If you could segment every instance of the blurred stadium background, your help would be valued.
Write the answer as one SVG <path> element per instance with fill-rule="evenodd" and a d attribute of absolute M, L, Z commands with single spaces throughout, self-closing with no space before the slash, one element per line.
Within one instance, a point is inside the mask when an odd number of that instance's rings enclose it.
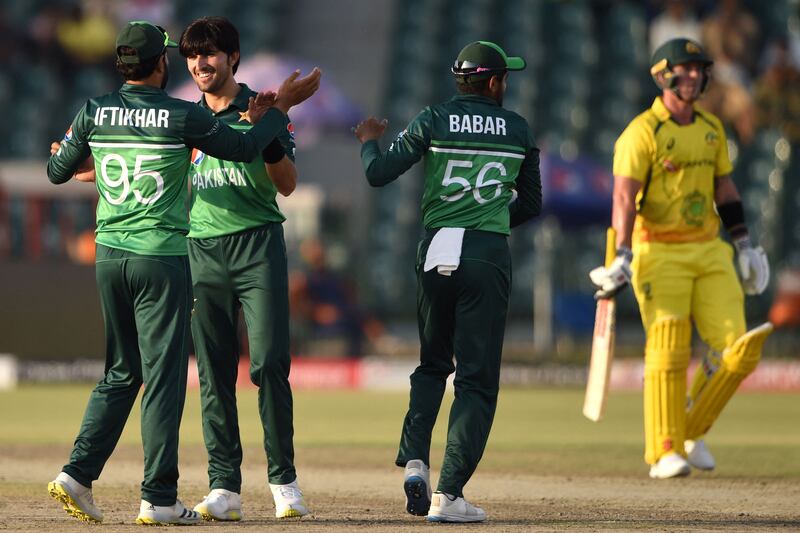
<path fill-rule="evenodd" d="M 0 352 L 14 355 L 29 371 L 22 378 L 90 377 L 102 371 L 103 333 L 94 282 L 93 237 L 95 188 L 79 184 L 51 187 L 43 171 L 50 141 L 59 139 L 87 97 L 113 90 L 120 82 L 113 67 L 113 42 L 119 27 L 128 20 L 147 19 L 166 27 L 173 38 L 196 16 L 227 15 L 241 31 L 243 60 L 239 78 L 255 88 L 272 87 L 295 66 L 321 66 L 326 81 L 318 97 L 295 114 L 301 187 L 283 203 L 290 256 L 294 353 L 323 361 L 346 356 L 381 356 L 383 361 L 399 361 L 403 381 L 417 351 L 413 260 L 420 229 L 421 174 L 416 169 L 383 190 L 370 190 L 360 170 L 359 147 L 349 128 L 369 113 L 390 118 L 389 140 L 424 106 L 447 98 L 454 91 L 449 68 L 460 47 L 473 40 L 490 39 L 529 61 L 527 70 L 511 75 L 505 104 L 528 119 L 541 147 L 545 214 L 511 235 L 515 273 L 505 360 L 531 369 L 559 365 L 563 373 L 524 372 L 531 380 L 582 382 L 595 308 L 587 272 L 601 261 L 610 209 L 611 165 L 614 140 L 634 116 L 649 106 L 657 91 L 648 74 L 649 51 L 669 37 L 687 35 L 703 41 L 716 62 L 711 88 L 703 104 L 722 117 L 729 133 L 729 149 L 752 229 L 769 254 L 774 277 L 766 294 L 746 302 L 750 324 L 771 318 L 780 328 L 767 345 L 766 357 L 776 360 L 797 357 L 800 328 L 800 0 L 645 0 L 294 0 L 226 0 L 26 1 L 1 0 L 0 5 L 0 101 L 5 117 L 0 123 L 0 279 Z M 633 359 L 641 355 L 642 330 L 630 290 L 620 299 L 619 354 Z M 197 97 L 181 56 L 172 52 L 170 93 L 191 99 Z M 41 360 L 90 361 L 40 375 L 35 369 Z M 338 366 L 345 380 L 355 380 L 352 368 Z"/>

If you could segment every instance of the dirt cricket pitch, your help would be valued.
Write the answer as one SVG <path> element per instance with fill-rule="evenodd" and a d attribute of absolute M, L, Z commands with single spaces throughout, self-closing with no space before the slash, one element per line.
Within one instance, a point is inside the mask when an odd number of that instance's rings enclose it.
<path fill-rule="evenodd" d="M 265 460 L 249 413 L 250 393 L 240 396 L 245 451 L 243 498 L 244 521 L 236 524 L 205 523 L 200 526 L 218 531 L 431 531 L 436 528 L 499 531 L 722 531 L 800 530 L 800 488 L 795 430 L 765 436 L 751 426 L 721 429 L 718 472 L 665 481 L 649 481 L 640 458 L 635 407 L 625 411 L 631 397 L 612 403 L 608 426 L 585 425 L 578 417 L 571 419 L 571 403 L 560 413 L 551 407 L 545 411 L 569 425 L 562 427 L 535 407 L 550 401 L 547 393 L 511 393 L 498 414 L 497 434 L 493 435 L 483 463 L 465 491 L 467 498 L 486 509 L 489 519 L 484 525 L 433 525 L 405 513 L 401 469 L 392 466 L 395 434 L 405 401 L 401 394 L 380 405 L 382 396 L 341 395 L 296 393 L 296 451 L 299 479 L 313 514 L 300 520 L 275 520 L 266 481 Z M 142 531 L 134 522 L 138 508 L 142 461 L 134 414 L 122 442 L 94 488 L 95 500 L 106 514 L 103 525 L 79 524 L 48 497 L 46 487 L 68 456 L 81 412 L 66 414 L 68 431 L 59 429 L 59 421 L 29 403 L 30 428 L 23 427 L 0 394 L 5 429 L 18 429 L 19 438 L 0 434 L 0 531 Z M 196 398 L 190 396 L 182 434 L 180 496 L 187 505 L 195 505 L 206 493 L 205 453 L 198 434 Z M 354 414 L 365 410 L 367 416 L 348 427 L 349 418 L 325 427 L 330 414 L 312 415 L 324 403 L 340 411 L 352 402 Z M 572 442 L 589 440 L 598 432 L 619 432 L 619 445 L 611 445 L 599 436 L 586 447 L 576 448 Z M 443 429 L 437 426 L 432 457 L 435 469 L 440 461 Z M 556 393 L 555 404 L 574 401 L 579 406 L 580 392 Z M 84 398 L 89 389 L 57 394 L 69 403 Z M 756 401 L 752 398 L 737 407 L 739 419 L 748 420 L 746 407 Z M 49 393 L 25 390 L 17 402 Z M 787 457 L 785 476 L 771 461 Z M 614 425 L 614 413 L 625 417 L 624 431 Z M 795 409 L 797 397 L 788 396 L 786 415 Z M 389 416 L 376 417 L 369 409 L 390 410 Z M 564 427 L 574 427 L 578 433 L 570 436 Z M 762 448 L 747 442 L 764 442 Z M 341 435 L 332 433 L 338 424 Z"/>

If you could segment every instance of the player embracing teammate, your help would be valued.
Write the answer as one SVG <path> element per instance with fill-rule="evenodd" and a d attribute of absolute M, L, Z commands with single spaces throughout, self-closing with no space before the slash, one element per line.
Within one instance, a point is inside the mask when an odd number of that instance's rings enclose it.
<path fill-rule="evenodd" d="M 168 48 L 177 46 L 163 29 L 143 20 L 127 23 L 116 40 L 117 68 L 125 82 L 119 90 L 90 99 L 76 117 L 60 146 L 56 146 L 47 166 L 49 180 L 61 184 L 74 177 L 95 181 L 99 196 L 97 212 L 97 283 L 106 332 L 106 373 L 92 393 L 70 459 L 47 489 L 72 517 L 91 522 L 103 521 L 103 514 L 93 500 L 92 487 L 114 449 L 142 385 L 142 437 L 145 464 L 138 524 L 194 524 L 201 520 L 202 510 L 190 511 L 177 498 L 178 462 L 178 436 L 185 396 L 188 356 L 187 338 L 191 306 L 191 291 L 186 236 L 190 229 L 186 212 L 190 158 L 193 148 L 213 157 L 246 163 L 262 157 L 267 162 L 287 166 L 280 138 L 286 137 L 288 109 L 310 97 L 319 87 L 319 70 L 299 79 L 297 71 L 284 81 L 277 94 L 244 92 L 237 105 L 253 126 L 238 132 L 200 106 L 170 97 L 164 92 L 168 77 Z M 291 451 L 283 443 L 291 438 L 291 409 L 288 426 L 277 423 L 284 448 L 279 451 L 281 472 L 275 479 L 282 489 L 276 502 L 287 516 L 303 514 L 302 497 L 294 484 Z M 261 378 L 270 379 L 270 391 L 287 392 L 277 384 L 288 371 L 288 362 L 271 364 L 271 376 L 261 372 L 252 378 L 261 386 Z M 275 279 L 280 288 L 281 262 L 275 262 L 275 278 L 252 272 L 252 286 Z M 282 250 L 281 231 L 273 230 L 274 240 L 263 248 Z M 241 253 L 257 254 L 261 249 L 255 245 Z M 292 407 L 290 394 L 280 407 Z M 226 368 L 235 375 L 235 359 Z M 232 456 L 229 471 L 237 468 Z M 262 167 L 256 177 L 266 178 Z"/>

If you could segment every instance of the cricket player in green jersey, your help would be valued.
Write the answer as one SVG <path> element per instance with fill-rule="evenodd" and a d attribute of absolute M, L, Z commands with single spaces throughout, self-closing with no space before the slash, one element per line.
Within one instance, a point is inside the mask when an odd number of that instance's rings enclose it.
<path fill-rule="evenodd" d="M 292 394 L 288 378 L 290 369 L 287 259 L 282 226 L 284 218 L 276 202 L 277 191 L 287 197 L 295 189 L 297 173 L 293 162 L 295 147 L 290 121 L 286 118 L 280 134 L 254 160 L 244 163 L 217 158 L 195 149 L 189 171 L 192 190 L 188 252 L 193 284 L 194 306 L 191 322 L 201 388 L 202 426 L 209 459 L 209 494 L 193 509 L 208 520 L 241 520 L 242 449 L 237 416 L 236 387 L 239 356 L 238 327 L 239 310 L 243 309 L 249 339 L 250 379 L 259 389 L 258 403 L 268 464 L 268 480 L 278 518 L 299 517 L 308 513 L 297 479 L 294 463 Z M 199 105 L 236 130 L 247 131 L 254 127 L 244 119 L 249 99 L 256 93 L 233 78 L 240 60 L 239 33 L 230 21 L 219 16 L 193 20 L 180 38 L 180 52 L 187 60 L 187 68 L 203 94 Z"/>
<path fill-rule="evenodd" d="M 406 511 L 435 522 L 476 522 L 486 520 L 484 511 L 463 499 L 463 488 L 477 467 L 486 444 L 496 408 L 502 348 L 511 280 L 511 263 L 507 240 L 511 228 L 539 214 L 541 205 L 539 153 L 526 120 L 502 107 L 508 72 L 526 67 L 523 58 L 509 57 L 494 42 L 478 41 L 464 47 L 452 68 L 459 93 L 447 102 L 424 108 L 383 154 L 377 143 L 387 124 L 371 117 L 357 126 L 355 133 L 362 143 L 361 156 L 367 179 L 372 186 L 385 186 L 424 157 L 424 190 L 421 208 L 426 235 L 419 244 L 416 265 L 418 284 L 418 316 L 421 347 L 420 364 L 411 376 L 410 406 L 404 422 L 396 464 L 405 468 Z M 431 435 L 443 397 L 447 377 L 455 371 L 455 398 L 450 413 L 446 448 L 437 490 L 432 496 L 429 476 Z"/>
<path fill-rule="evenodd" d="M 92 392 L 70 459 L 48 489 L 70 515 L 86 521 L 101 522 L 103 514 L 94 503 L 90 485 L 99 477 L 120 436 L 140 388 L 144 385 L 141 428 L 144 453 L 144 479 L 141 486 L 142 498 L 137 524 L 194 524 L 200 521 L 199 513 L 186 509 L 177 498 L 178 462 L 178 433 L 185 395 L 188 354 L 187 344 L 191 291 L 186 247 L 188 190 L 186 184 L 190 150 L 194 147 L 217 156 L 249 162 L 285 128 L 287 110 L 316 92 L 321 74 L 317 71 L 299 80 L 297 71 L 284 82 L 276 97 L 261 94 L 249 101 L 248 114 L 257 125 L 243 136 L 194 104 L 169 97 L 164 91 L 168 75 L 167 47 L 176 47 L 163 29 L 145 21 L 134 21 L 125 26 L 116 40 L 117 68 L 125 81 L 120 90 L 88 100 L 74 120 L 57 152 L 50 157 L 47 171 L 51 183 L 67 182 L 88 158 L 93 159 L 98 193 L 96 275 L 106 333 L 106 374 Z"/>

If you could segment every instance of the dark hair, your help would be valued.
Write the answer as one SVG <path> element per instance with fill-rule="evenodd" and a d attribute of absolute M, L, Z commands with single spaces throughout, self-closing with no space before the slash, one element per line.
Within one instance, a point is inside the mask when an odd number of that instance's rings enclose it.
<path fill-rule="evenodd" d="M 198 55 L 210 55 L 218 51 L 231 55 L 235 52 L 240 52 L 239 35 L 238 30 L 227 18 L 216 16 L 212 17 L 203 17 L 192 21 L 180 37 L 179 49 L 182 56 L 186 58 Z M 241 61 L 237 60 L 232 69 L 235 74 Z"/>
<path fill-rule="evenodd" d="M 463 94 L 476 94 L 480 95 L 483 94 L 489 90 L 489 84 L 491 77 L 473 81 L 467 81 L 468 77 L 456 76 L 456 85 L 458 93 Z"/>
<path fill-rule="evenodd" d="M 125 80 L 129 80 L 136 81 L 144 79 L 150 76 L 155 70 L 160 58 L 164 55 L 163 53 L 136 64 L 124 63 L 117 57 L 116 64 L 116 69 Z M 118 50 L 118 54 L 125 55 L 135 55 L 135 50 L 129 47 L 121 46 Z"/>

